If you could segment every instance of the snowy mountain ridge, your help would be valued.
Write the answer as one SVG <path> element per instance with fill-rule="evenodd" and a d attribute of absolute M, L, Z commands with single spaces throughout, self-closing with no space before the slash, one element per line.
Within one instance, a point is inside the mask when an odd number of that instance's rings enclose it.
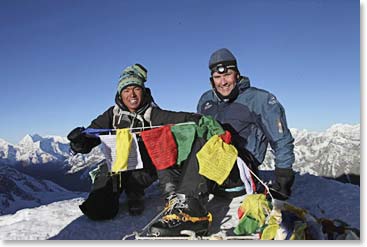
<path fill-rule="evenodd" d="M 311 132 L 304 130 L 290 129 L 295 140 L 294 145 L 295 161 L 293 166 L 294 170 L 303 174 L 307 173 L 319 176 L 323 176 L 336 178 L 344 174 L 349 174 L 360 175 L 360 124 L 355 125 L 343 124 L 335 124 L 324 132 Z M 274 156 L 271 150 L 269 149 L 263 165 L 259 168 L 266 170 L 270 170 L 274 169 Z"/>
<path fill-rule="evenodd" d="M 8 166 L 0 166 L 0 215 L 13 213 L 23 208 L 29 208 L 47 204 L 53 201 L 58 201 L 64 199 L 69 199 L 83 194 L 74 192 L 69 191 L 58 185 L 50 181 L 37 179 L 20 172 L 12 167 Z"/>
<path fill-rule="evenodd" d="M 67 157 L 69 156 L 69 142 L 66 138 L 57 136 L 48 136 L 42 137 L 36 134 L 34 135 L 27 135 L 16 145 L 11 144 L 0 138 L 0 163 L 11 164 L 19 163 L 26 164 L 44 164 L 46 163 L 63 161 Z"/>
<path fill-rule="evenodd" d="M 360 124 L 353 125 L 347 124 L 334 124 L 324 132 L 311 132 L 306 130 L 290 129 L 295 140 L 294 142 L 295 146 L 294 151 L 296 159 L 293 168 L 302 174 L 307 173 L 315 175 L 331 177 L 337 177 L 344 174 L 360 174 Z M 91 153 L 84 155 L 78 154 L 72 157 L 69 153 L 69 142 L 66 137 L 52 136 L 42 137 L 38 135 L 26 135 L 17 145 L 13 145 L 0 138 L 0 164 L 20 164 L 24 165 L 52 163 L 61 163 L 67 171 L 67 173 L 73 173 L 92 168 L 95 164 L 104 159 L 101 149 L 98 147 L 94 148 Z M 266 170 L 274 169 L 273 153 L 269 150 L 263 164 L 260 168 Z"/>

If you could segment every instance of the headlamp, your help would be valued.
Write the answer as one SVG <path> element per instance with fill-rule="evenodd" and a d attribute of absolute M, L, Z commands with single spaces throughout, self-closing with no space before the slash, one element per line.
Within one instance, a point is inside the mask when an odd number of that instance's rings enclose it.
<path fill-rule="evenodd" d="M 235 69 L 236 67 L 236 65 L 227 65 L 219 64 L 217 65 L 212 69 L 212 73 L 216 72 L 222 74 L 227 72 L 229 68 L 230 69 Z"/>

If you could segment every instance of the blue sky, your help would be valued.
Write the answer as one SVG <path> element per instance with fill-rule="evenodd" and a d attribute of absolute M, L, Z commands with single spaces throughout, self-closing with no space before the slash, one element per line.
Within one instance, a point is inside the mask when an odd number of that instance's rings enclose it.
<path fill-rule="evenodd" d="M 275 1 L 255 0 L 226 0 L 145 1 L 43 0 L 0 0 L 0 80 L 2 91 L 0 99 L 0 138 L 16 144 L 25 134 L 56 135 L 66 136 L 71 129 L 78 126 L 86 126 L 96 117 L 113 104 L 119 74 L 124 67 L 134 63 L 142 63 L 148 70 L 147 86 L 151 88 L 156 102 L 163 108 L 172 110 L 195 111 L 197 102 L 202 93 L 210 89 L 209 80 L 208 60 L 212 52 L 223 47 L 229 48 L 236 56 L 241 73 L 249 77 L 252 85 L 274 93 L 285 108 L 289 127 L 317 131 L 323 131 L 335 123 L 360 123 L 360 2 L 355 0 L 279 0 Z"/>

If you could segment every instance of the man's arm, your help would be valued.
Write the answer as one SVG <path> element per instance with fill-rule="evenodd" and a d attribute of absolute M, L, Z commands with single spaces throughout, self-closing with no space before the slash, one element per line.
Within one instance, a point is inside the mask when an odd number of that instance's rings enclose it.
<path fill-rule="evenodd" d="M 261 121 L 261 125 L 264 133 L 268 139 L 272 149 L 273 149 L 275 156 L 275 181 L 271 192 L 274 198 L 282 200 L 287 200 L 291 193 L 291 187 L 294 181 L 294 172 L 292 168 L 295 158 L 293 150 L 294 148 L 294 140 L 287 125 L 285 113 L 283 106 L 278 102 L 274 95 L 269 94 L 266 101 L 262 103 Z"/>
<path fill-rule="evenodd" d="M 111 129 L 113 126 L 113 109 L 114 107 L 112 106 L 107 110 L 96 118 L 97 119 L 92 120 L 91 124 L 87 127 L 89 128 L 102 129 Z"/>
<path fill-rule="evenodd" d="M 90 152 L 93 148 L 101 143 L 100 138 L 94 137 L 89 136 L 84 133 L 85 129 L 84 127 L 77 127 L 70 132 L 67 137 L 70 142 L 70 147 L 73 152 L 85 154 Z M 92 121 L 88 128 L 95 128 L 99 129 L 106 128 L 112 128 L 112 122 L 113 118 L 112 107 Z"/>
<path fill-rule="evenodd" d="M 278 102 L 274 95 L 269 94 L 266 100 L 266 102 L 262 102 L 259 107 L 261 111 L 259 115 L 261 116 L 261 121 L 260 125 L 265 135 L 269 141 L 270 145 L 274 152 L 275 156 L 275 166 L 279 168 L 291 168 L 295 159 L 294 152 L 293 153 L 294 145 L 294 140 L 289 129 L 288 128 L 284 109 L 282 105 Z"/>
<path fill-rule="evenodd" d="M 152 123 L 155 125 L 159 125 L 174 124 L 186 122 L 193 122 L 198 123 L 201 117 L 201 115 L 196 113 L 184 112 L 179 112 L 164 110 L 156 108 L 153 108 L 152 115 L 151 114 Z"/>

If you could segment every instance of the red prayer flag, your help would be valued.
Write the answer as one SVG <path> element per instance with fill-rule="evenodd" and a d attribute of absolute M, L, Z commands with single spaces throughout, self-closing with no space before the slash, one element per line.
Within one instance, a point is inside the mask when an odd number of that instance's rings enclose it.
<path fill-rule="evenodd" d="M 158 170 L 162 170 L 174 165 L 177 160 L 177 146 L 172 133 L 169 125 L 141 132 L 142 138 L 148 153 L 151 159 L 153 164 Z"/>
<path fill-rule="evenodd" d="M 220 135 L 221 139 L 226 143 L 229 144 L 231 143 L 231 139 L 232 137 L 230 132 L 226 130 L 224 134 Z"/>
<path fill-rule="evenodd" d="M 242 218 L 244 214 L 244 209 L 240 206 L 237 211 L 238 219 L 242 219 Z"/>

